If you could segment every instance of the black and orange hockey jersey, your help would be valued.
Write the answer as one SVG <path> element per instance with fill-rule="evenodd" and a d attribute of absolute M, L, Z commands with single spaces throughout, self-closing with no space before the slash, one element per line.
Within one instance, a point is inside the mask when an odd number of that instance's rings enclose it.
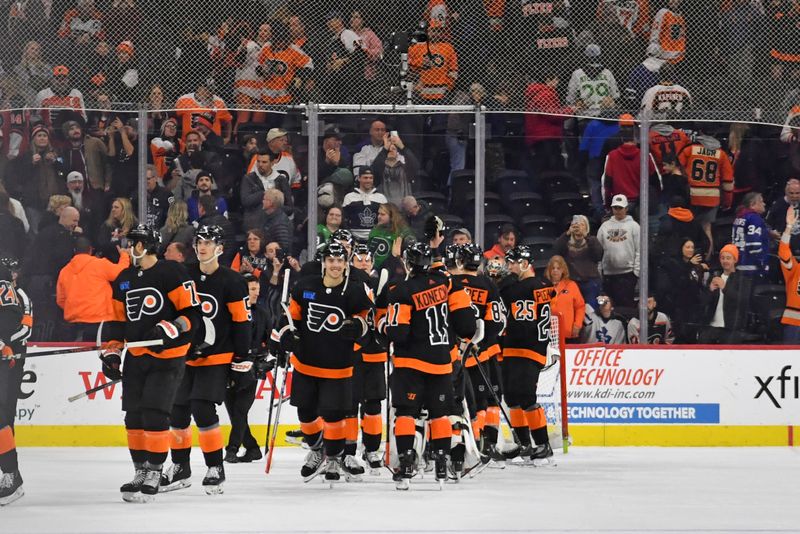
<path fill-rule="evenodd" d="M 650 152 L 660 173 L 664 174 L 663 163 L 665 156 L 672 156 L 677 160 L 678 155 L 691 141 L 689 137 L 682 129 L 672 128 L 670 133 L 666 133 L 667 129 L 663 132 L 659 132 L 656 128 L 650 130 L 649 137 Z"/>
<path fill-rule="evenodd" d="M 653 21 L 650 38 L 650 42 L 659 45 L 662 51 L 661 57 L 674 64 L 678 63 L 684 59 L 686 48 L 686 22 L 684 17 L 681 13 L 665 8 L 661 8 L 656 14 Z"/>
<path fill-rule="evenodd" d="M 0 279 L 0 341 L 14 350 L 11 341 L 12 335 L 17 332 L 21 324 L 23 317 L 23 308 L 18 295 L 9 276 L 8 279 Z"/>
<path fill-rule="evenodd" d="M 546 352 L 547 346 L 550 341 L 550 325 L 554 302 L 556 298 L 556 291 L 550 282 L 535 276 L 517 282 L 501 289 L 501 296 L 508 313 L 502 355 L 504 359 L 512 357 L 528 358 L 542 365 L 546 364 Z"/>
<path fill-rule="evenodd" d="M 478 345 L 479 351 L 478 361 L 483 362 L 500 353 L 500 347 L 498 341 L 498 337 L 505 325 L 505 319 L 502 302 L 496 285 L 485 275 L 464 274 L 456 277 L 463 285 L 470 297 L 473 306 L 477 311 L 477 318 L 484 320 L 484 338 Z M 463 362 L 465 367 L 474 367 L 476 363 L 473 357 Z"/>
<path fill-rule="evenodd" d="M 780 323 L 795 326 L 800 326 L 800 266 L 794 257 L 791 250 L 790 241 L 782 237 L 779 243 L 778 252 L 786 287 L 786 302 L 784 311 Z"/>
<path fill-rule="evenodd" d="M 147 341 L 146 335 L 162 320 L 174 321 L 181 316 L 191 325 L 189 331 L 181 333 L 176 339 L 167 344 L 158 352 L 149 348 L 131 348 L 127 352 L 134 356 L 150 355 L 161 359 L 180 358 L 186 356 L 201 318 L 199 301 L 195 285 L 183 265 L 172 261 L 158 261 L 153 267 L 143 270 L 132 266 L 121 272 L 112 285 L 112 303 L 115 322 L 109 323 L 110 341 Z"/>
<path fill-rule="evenodd" d="M 201 272 L 199 264 L 194 264 L 189 269 L 190 276 L 194 280 L 200 302 L 200 308 L 203 318 L 211 322 L 213 329 L 202 327 L 203 334 L 208 334 L 207 330 L 213 330 L 213 339 L 208 335 L 211 345 L 202 348 L 196 357 L 190 356 L 187 366 L 201 366 L 230 364 L 234 356 L 245 358 L 248 354 L 251 336 L 251 320 L 247 284 L 242 275 L 225 266 L 221 266 L 213 273 L 209 275 Z M 207 336 L 200 334 L 195 337 L 195 347 Z"/>
<path fill-rule="evenodd" d="M 476 326 L 475 317 L 469 295 L 460 284 L 444 273 L 437 270 L 398 283 L 389 289 L 386 328 L 387 338 L 394 344 L 393 363 L 395 368 L 411 368 L 429 374 L 448 374 L 452 372 L 453 348 L 456 340 L 452 338 L 451 332 L 464 339 L 474 336 Z"/>
<path fill-rule="evenodd" d="M 730 208 L 733 200 L 734 178 L 733 168 L 728 155 L 718 144 L 701 143 L 688 144 L 679 154 L 678 159 L 683 168 L 690 187 L 690 201 L 692 206 L 705 207 L 717 207 Z"/>
<path fill-rule="evenodd" d="M 300 345 L 290 359 L 295 370 L 306 375 L 321 378 L 341 379 L 351 377 L 353 372 L 355 343 L 341 338 L 339 331 L 344 321 L 352 317 L 359 317 L 366 322 L 373 307 L 371 291 L 365 284 L 350 279 L 334 287 L 325 287 L 321 275 L 302 277 L 291 291 L 289 310 L 300 337 Z"/>
<path fill-rule="evenodd" d="M 263 67 L 264 76 L 262 84 L 262 99 L 265 103 L 277 105 L 290 103 L 293 99 L 292 89 L 291 85 L 299 69 L 313 69 L 313 62 L 310 56 L 303 51 L 299 46 L 293 44 L 283 50 L 276 50 L 269 45 L 263 47 L 259 56 L 258 61 Z"/>

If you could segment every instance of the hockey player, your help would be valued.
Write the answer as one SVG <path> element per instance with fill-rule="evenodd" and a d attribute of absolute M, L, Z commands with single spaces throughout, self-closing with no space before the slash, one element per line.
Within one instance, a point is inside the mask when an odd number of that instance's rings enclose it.
<path fill-rule="evenodd" d="M 346 436 L 345 417 L 352 408 L 354 343 L 368 333 L 367 319 L 373 305 L 367 287 L 346 276 L 348 256 L 346 249 L 339 243 L 332 242 L 323 251 L 323 275 L 303 277 L 293 288 L 289 304 L 289 317 L 284 318 L 282 328 L 272 335 L 278 338 L 283 354 L 292 353 L 291 362 L 294 368 L 292 385 L 291 404 L 297 408 L 305 442 L 311 449 L 301 470 L 301 475 L 306 483 L 324 470 L 326 480 L 332 483 L 339 480 Z M 323 447 L 327 461 L 323 462 Z"/>
<path fill-rule="evenodd" d="M 392 386 L 392 403 L 396 413 L 394 430 L 400 465 L 394 477 L 398 489 L 409 489 L 408 480 L 413 476 L 417 460 L 414 448 L 415 420 L 423 407 L 427 409 L 430 426 L 430 446 L 435 463 L 436 479 L 442 483 L 447 477 L 447 466 L 452 430 L 448 415 L 453 403 L 453 387 L 451 375 L 453 368 L 451 352 L 453 346 L 450 331 L 462 338 L 470 338 L 475 334 L 476 322 L 468 294 L 440 269 L 432 269 L 432 252 L 428 244 L 416 243 L 405 250 L 403 259 L 410 278 L 389 288 L 386 327 L 387 339 L 394 344 Z"/>
<path fill-rule="evenodd" d="M 649 294 L 647 305 L 648 311 L 648 335 L 647 344 L 671 344 L 676 340 L 672 330 L 670 318 L 665 313 L 658 311 L 656 298 L 654 294 Z M 631 344 L 640 344 L 640 321 L 636 316 L 629 320 L 627 328 L 628 337 Z"/>
<path fill-rule="evenodd" d="M 222 493 L 225 476 L 223 464 L 223 438 L 215 405 L 224 402 L 229 374 L 237 386 L 247 387 L 256 381 L 249 352 L 250 334 L 249 292 L 244 278 L 230 268 L 220 265 L 218 259 L 224 248 L 224 230 L 218 226 L 201 226 L 195 231 L 194 248 L 199 262 L 189 268 L 189 273 L 194 282 L 201 305 L 203 336 L 197 336 L 186 362 L 186 367 L 170 417 L 170 446 L 173 465 L 161 477 L 161 493 L 191 486 L 191 472 L 189 460 L 192 443 L 190 423 L 194 419 L 199 431 L 199 440 L 208 470 L 202 482 L 203 487 L 208 495 Z"/>
<path fill-rule="evenodd" d="M 503 456 L 497 450 L 498 432 L 500 424 L 500 409 L 489 389 L 495 387 L 495 383 L 486 384 L 483 376 L 498 378 L 496 357 L 500 352 L 498 337 L 505 326 L 505 313 L 498 289 L 489 277 L 478 272 L 483 259 L 483 252 L 479 246 L 474 244 L 468 244 L 461 247 L 458 252 L 458 270 L 452 272 L 462 283 L 470 296 L 473 305 L 477 310 L 477 318 L 483 320 L 484 328 L 483 340 L 479 343 L 476 356 L 465 355 L 464 365 L 469 375 L 475 401 L 475 411 L 471 415 L 473 432 L 476 441 L 480 442 L 483 436 L 483 452 L 496 461 L 500 461 Z M 478 368 L 479 362 L 484 373 Z"/>
<path fill-rule="evenodd" d="M 343 468 L 347 476 L 356 477 L 364 472 L 364 468 L 356 462 L 355 455 L 358 433 L 358 404 L 361 408 L 361 429 L 364 448 L 363 458 L 369 467 L 373 475 L 378 474 L 383 464 L 379 450 L 382 432 L 381 403 L 386 397 L 385 367 L 387 359 L 387 351 L 384 343 L 380 342 L 372 329 L 357 352 L 354 364 L 353 383 L 354 388 L 353 409 L 345 420 L 347 432 Z M 355 244 L 351 261 L 351 268 L 371 275 L 368 284 L 373 294 L 377 294 L 379 279 L 372 270 L 374 262 L 372 254 L 367 244 Z M 370 314 L 370 326 L 374 328 L 375 314 Z"/>
<path fill-rule="evenodd" d="M 14 421 L 18 396 L 22 375 L 23 361 L 15 359 L 5 359 L 24 350 L 24 340 L 15 342 L 11 339 L 25 326 L 23 305 L 13 283 L 11 270 L 0 262 L 0 357 L 0 430 L 0 501 L 0 507 L 9 504 L 24 496 L 23 481 L 19 470 L 14 431 Z"/>
<path fill-rule="evenodd" d="M 501 289 L 501 297 L 508 312 L 507 325 L 503 346 L 503 393 L 510 412 L 511 423 L 520 441 L 521 448 L 518 453 L 527 461 L 545 460 L 553 455 L 548 436 L 544 409 L 537 402 L 537 384 L 540 372 L 547 364 L 549 344 L 558 345 L 558 335 L 552 327 L 551 320 L 552 309 L 557 293 L 550 282 L 535 276 L 529 246 L 517 245 L 506 258 L 510 271 L 518 276 L 518 281 Z M 531 444 L 531 436 L 536 445 L 535 449 Z"/>
<path fill-rule="evenodd" d="M 112 381 L 122 378 L 123 395 L 122 408 L 126 413 L 125 422 L 129 450 L 135 469 L 135 479 L 119 488 L 126 502 L 150 502 L 158 491 L 162 469 L 170 445 L 169 416 L 185 368 L 185 359 L 200 319 L 200 304 L 194 283 L 181 264 L 168 261 L 159 261 L 156 254 L 160 243 L 160 234 L 149 226 L 139 225 L 127 233 L 133 265 L 120 273 L 112 286 L 114 321 L 108 324 L 111 340 L 101 355 L 103 374 Z M 161 340 L 163 345 L 144 348 L 131 348 L 125 352 L 124 375 L 121 370 L 123 342 Z"/>

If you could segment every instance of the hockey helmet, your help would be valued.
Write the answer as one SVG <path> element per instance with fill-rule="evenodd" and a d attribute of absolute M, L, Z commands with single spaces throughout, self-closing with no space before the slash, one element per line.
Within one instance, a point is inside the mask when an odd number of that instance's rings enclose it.
<path fill-rule="evenodd" d="M 533 263 L 532 254 L 531 250 L 529 246 L 524 244 L 522 245 L 517 245 L 507 252 L 506 257 L 506 262 L 520 262 L 524 260 L 528 261 L 531 265 Z"/>
<path fill-rule="evenodd" d="M 373 254 L 368 245 L 364 243 L 356 243 L 353 248 L 353 259 L 357 256 L 360 258 L 367 257 L 367 259 L 372 259 Z"/>
<path fill-rule="evenodd" d="M 343 241 L 348 243 L 352 246 L 354 239 L 352 234 L 349 230 L 345 229 L 339 229 L 332 233 L 330 237 L 329 242 L 341 242 Z"/>
<path fill-rule="evenodd" d="M 430 269 L 433 259 L 433 254 L 430 248 L 426 243 L 418 242 L 410 246 L 404 251 L 403 256 L 404 262 L 407 268 L 413 273 L 422 273 L 426 272 Z"/>
<path fill-rule="evenodd" d="M 19 266 L 19 262 L 16 258 L 9 256 L 0 257 L 0 265 L 6 268 L 13 273 L 14 272 L 19 271 L 20 267 Z"/>
<path fill-rule="evenodd" d="M 202 225 L 195 230 L 194 243 L 196 246 L 200 240 L 211 241 L 218 245 L 222 245 L 224 242 L 224 231 L 219 225 Z"/>
<path fill-rule="evenodd" d="M 457 267 L 456 261 L 460 261 L 460 251 L 461 245 L 455 244 L 450 244 L 445 248 L 444 259 L 445 266 L 449 269 L 452 269 Z"/>
<path fill-rule="evenodd" d="M 335 258 L 339 258 L 347 260 L 348 256 L 347 251 L 343 245 L 338 242 L 331 241 L 325 248 L 322 252 L 322 259 L 330 257 Z"/>
<path fill-rule="evenodd" d="M 153 228 L 147 225 L 139 224 L 128 232 L 127 236 L 126 236 L 131 246 L 135 246 L 139 241 L 143 244 L 145 249 L 148 253 L 155 254 L 161 242 L 161 236 L 159 232 Z"/>
<path fill-rule="evenodd" d="M 0 281 L 4 281 L 11 282 L 13 278 L 12 279 L 12 274 L 9 268 L 4 265 L 0 264 Z"/>
<path fill-rule="evenodd" d="M 472 243 L 468 243 L 461 246 L 458 251 L 458 261 L 462 264 L 463 268 L 472 271 L 477 271 L 483 262 L 483 250 L 479 245 Z"/>

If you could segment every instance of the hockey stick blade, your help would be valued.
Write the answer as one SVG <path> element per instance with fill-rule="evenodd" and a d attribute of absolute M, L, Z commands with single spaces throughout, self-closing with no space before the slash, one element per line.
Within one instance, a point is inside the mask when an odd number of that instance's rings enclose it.
<path fill-rule="evenodd" d="M 72 396 L 68 398 L 68 402 L 73 402 L 82 398 L 98 392 L 102 390 L 115 385 L 121 382 L 121 378 L 117 380 L 113 380 L 100 385 L 84 391 L 78 394 Z"/>
<path fill-rule="evenodd" d="M 76 347 L 31 353 L 27 354 L 15 354 L 8 356 L 3 356 L 0 360 L 7 360 L 25 358 L 27 359 L 37 357 L 54 356 L 68 354 L 74 354 L 88 352 L 94 352 L 103 350 L 107 347 L 100 345 L 88 347 Z M 125 348 L 144 348 L 164 345 L 162 339 L 152 340 L 130 342 L 125 344 Z"/>

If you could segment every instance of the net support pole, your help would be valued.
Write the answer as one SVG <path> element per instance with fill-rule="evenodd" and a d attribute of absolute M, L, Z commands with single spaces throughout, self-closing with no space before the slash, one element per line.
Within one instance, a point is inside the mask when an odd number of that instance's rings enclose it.
<path fill-rule="evenodd" d="M 640 328 L 639 337 L 640 343 L 647 343 L 648 337 L 648 312 L 647 305 L 649 289 L 649 190 L 649 136 L 650 120 L 647 112 L 642 112 L 640 123 L 640 201 L 639 207 L 640 219 L 640 265 L 639 288 L 639 312 Z"/>
<path fill-rule="evenodd" d="M 315 255 L 316 235 L 316 230 L 318 215 L 318 201 L 317 197 L 318 179 L 319 123 L 318 109 L 315 103 L 309 102 L 306 108 L 308 145 L 308 165 L 307 202 L 308 207 L 307 242 L 308 257 L 309 261 L 314 259 Z"/>
<path fill-rule="evenodd" d="M 474 242 L 483 248 L 484 244 L 484 214 L 485 170 L 485 149 L 486 137 L 485 116 L 483 106 L 477 106 L 475 109 L 475 181 L 474 185 L 475 189 L 474 220 Z"/>
<path fill-rule="evenodd" d="M 141 224 L 145 224 L 147 220 L 147 193 L 146 174 L 148 145 L 147 132 L 147 106 L 143 104 L 138 107 L 137 116 L 137 145 L 136 149 L 137 153 L 138 177 L 137 192 L 137 207 L 138 219 Z"/>

